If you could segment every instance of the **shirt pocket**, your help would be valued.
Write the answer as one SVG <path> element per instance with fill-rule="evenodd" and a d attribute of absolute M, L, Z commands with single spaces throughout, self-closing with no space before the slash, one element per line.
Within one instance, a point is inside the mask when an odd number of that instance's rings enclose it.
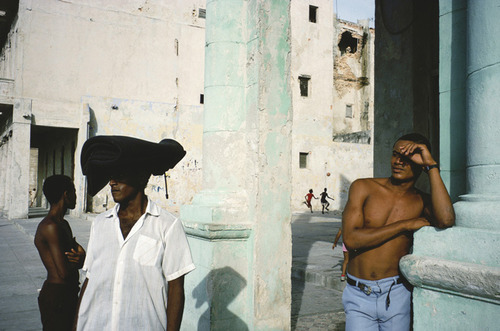
<path fill-rule="evenodd" d="M 161 244 L 160 242 L 152 238 L 148 237 L 144 235 L 140 235 L 137 242 L 133 255 L 133 259 L 140 264 L 146 266 L 154 266 L 157 262 L 160 250 Z"/>

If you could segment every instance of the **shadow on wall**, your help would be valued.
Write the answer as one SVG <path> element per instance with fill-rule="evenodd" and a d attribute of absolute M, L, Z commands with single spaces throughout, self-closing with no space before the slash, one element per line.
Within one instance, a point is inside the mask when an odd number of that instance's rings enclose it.
<path fill-rule="evenodd" d="M 88 134 L 88 138 L 94 137 L 98 131 L 98 125 L 96 117 L 95 112 L 90 106 L 89 108 L 89 113 Z"/>
<path fill-rule="evenodd" d="M 466 24 L 462 23 L 466 16 L 466 10 L 461 2 L 452 2 L 452 19 L 451 40 L 450 50 L 453 55 L 457 54 L 449 64 L 450 77 L 449 110 L 450 113 L 448 138 L 450 143 L 449 150 L 450 160 L 448 160 L 450 168 L 450 173 L 449 192 L 453 202 L 459 201 L 459 196 L 466 193 L 466 151 L 465 146 L 467 145 L 466 132 L 466 95 L 465 91 L 466 69 L 466 52 L 467 46 L 466 37 Z M 441 134 L 447 134 L 446 130 L 442 130 Z"/>
<path fill-rule="evenodd" d="M 90 106 L 88 107 L 89 113 L 89 121 L 88 126 L 87 139 L 88 139 L 97 135 L 98 130 L 98 125 L 95 112 Z M 87 194 L 86 199 L 86 204 L 85 208 L 86 212 L 95 212 L 93 207 L 95 198 L 89 194 Z M 107 202 L 106 200 L 106 204 L 107 206 Z"/>
<path fill-rule="evenodd" d="M 210 272 L 191 293 L 196 300 L 196 308 L 201 307 L 205 302 L 209 305 L 198 321 L 198 326 L 197 330 L 209 330 L 213 329 L 220 330 L 250 330 L 245 322 L 235 314 L 228 309 L 229 305 L 247 285 L 247 281 L 240 274 L 230 267 L 225 267 L 209 271 Z"/>

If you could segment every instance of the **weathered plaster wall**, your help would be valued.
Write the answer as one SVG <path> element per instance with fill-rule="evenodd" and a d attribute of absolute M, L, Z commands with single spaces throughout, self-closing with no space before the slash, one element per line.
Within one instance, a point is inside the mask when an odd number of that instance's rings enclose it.
<path fill-rule="evenodd" d="M 255 41 L 251 42 L 250 54 L 262 53 L 262 57 L 258 63 L 258 80 L 252 89 L 254 93 L 258 93 L 258 103 L 252 106 L 254 113 L 259 109 L 267 110 L 260 116 L 258 127 L 259 137 L 259 149 L 254 155 L 262 171 L 255 172 L 253 177 L 262 176 L 259 180 L 254 179 L 257 194 L 255 211 L 250 213 L 256 225 L 253 257 L 255 269 L 254 279 L 255 323 L 255 330 L 265 330 L 288 329 L 290 324 L 291 290 L 291 218 L 290 199 L 292 186 L 290 182 L 291 173 L 292 120 L 293 112 L 290 82 L 287 78 L 290 74 L 291 63 L 290 36 L 290 3 L 277 0 L 269 2 L 254 2 L 262 12 L 261 17 L 253 17 L 251 24 L 255 27 L 253 32 L 261 38 L 260 45 Z"/>
<path fill-rule="evenodd" d="M 335 25 L 336 29 L 336 39 L 334 43 L 334 113 L 334 125 L 333 132 L 335 141 L 340 136 L 346 137 L 354 133 L 358 133 L 366 130 L 370 139 L 373 128 L 373 101 L 374 81 L 373 77 L 374 63 L 374 30 L 368 28 L 368 20 L 364 25 L 338 20 Z M 352 116 L 347 118 L 346 105 L 352 105 Z"/>
<path fill-rule="evenodd" d="M 177 2 L 101 1 L 89 5 L 83 1 L 21 1 L 18 21 L 0 60 L 0 69 L 5 77 L 15 82 L 12 94 L 31 100 L 32 106 L 31 125 L 79 129 L 75 161 L 79 161 L 79 150 L 87 137 L 98 134 L 125 134 L 155 141 L 167 136 L 180 140 L 189 154 L 170 175 L 170 199 L 165 201 L 163 178 L 152 178 L 147 193 L 175 212 L 180 204 L 190 202 L 195 192 L 201 188 L 203 109 L 199 96 L 203 93 L 205 20 L 198 17 L 198 9 L 204 7 L 204 1 Z M 333 88 L 333 66 L 338 50 L 338 36 L 331 10 L 332 0 L 313 3 L 318 7 L 318 22 L 308 22 L 309 4 L 299 1 L 291 1 L 293 72 L 290 76 L 294 98 L 293 186 L 292 209 L 303 210 L 302 197 L 311 186 L 318 194 L 325 186 L 336 199 L 333 208 L 341 209 L 344 192 L 336 191 L 345 183 L 341 179 L 371 176 L 372 145 L 361 146 L 332 142 L 332 133 L 349 132 L 372 128 L 373 83 L 361 89 L 358 83 L 349 89 L 338 86 L 343 98 Z M 107 187 L 93 199 L 79 198 L 77 213 L 86 209 L 99 213 L 113 205 Z M 367 66 L 362 64 L 364 54 L 360 51 L 352 56 L 346 56 L 342 67 L 357 79 L 368 75 L 362 70 L 373 70 L 373 59 L 369 58 Z M 301 97 L 298 91 L 298 75 L 311 74 L 310 98 Z M 344 98 L 355 105 L 355 116 L 346 127 Z M 74 178 L 81 196 L 85 191 L 85 182 L 77 163 Z M 308 169 L 298 169 L 299 152 L 311 152 Z M 212 130 L 223 112 L 207 120 L 205 130 Z M 367 99 L 369 107 L 368 121 L 363 120 L 364 102 L 356 102 L 361 98 Z M 226 74 L 220 67 L 206 69 L 207 74 Z M 372 37 L 365 46 L 365 54 L 373 55 Z M 347 27 L 362 37 L 362 27 L 352 24 Z M 248 165 L 239 165 L 232 158 L 234 169 L 245 169 Z M 222 162 L 222 158 L 207 159 L 208 164 Z M 360 140 L 371 140 L 371 135 L 360 135 Z M 361 159 L 366 166 L 351 167 Z M 337 141 L 352 141 L 341 136 Z M 346 161 L 345 152 L 353 157 Z M 234 118 L 236 127 L 241 119 Z M 341 122 L 344 129 L 335 128 Z M 234 111 L 226 115 L 234 117 Z"/>
<path fill-rule="evenodd" d="M 173 103 L 148 102 L 146 101 L 114 98 L 84 97 L 81 102 L 88 104 L 90 115 L 90 125 L 89 129 L 90 135 L 127 135 L 158 142 L 166 137 L 175 137 L 183 146 L 187 153 L 184 159 L 177 165 L 175 169 L 168 172 L 167 180 L 169 199 L 165 199 L 165 185 L 163 176 L 151 176 L 146 192 L 150 197 L 169 210 L 178 211 L 179 206 L 190 202 L 194 193 L 201 187 L 201 141 L 203 109 L 202 105 L 177 105 Z M 115 205 L 107 187 L 106 187 L 94 197 L 89 199 L 88 204 L 93 212 L 101 212 Z"/>
<path fill-rule="evenodd" d="M 10 163 L 11 137 L 13 117 L 13 103 L 14 101 L 12 96 L 13 86 L 13 81 L 9 79 L 0 79 L 0 137 L 0 164 L 3 166 L 0 166 L 0 210 L 5 212 L 9 207 L 7 198 L 10 187 L 10 182 L 8 181 L 9 175 Z"/>
<path fill-rule="evenodd" d="M 21 0 L 18 20 L 0 60 L 1 77 L 15 80 L 12 95 L 30 101 L 32 109 L 31 125 L 79 129 L 75 161 L 79 162 L 80 147 L 88 135 L 103 134 L 131 135 L 156 142 L 166 137 L 177 139 L 188 150 L 188 155 L 171 175 L 171 200 L 162 199 L 163 179 L 151 179 L 148 193 L 154 198 L 158 197 L 162 205 L 171 205 L 175 211 L 179 203 L 188 203 L 201 181 L 201 127 L 203 105 L 199 102 L 203 90 L 204 28 L 205 20 L 198 17 L 198 8 L 205 8 L 204 1 L 173 2 L 169 1 L 95 1 L 90 4 L 86 1 L 74 0 L 65 1 L 45 0 L 41 1 Z M 102 202 L 106 199 L 104 193 L 99 193 L 96 204 L 90 204 L 97 212 L 102 211 Z M 84 193 L 84 181 L 79 171 L 75 176 L 78 192 Z M 85 204 L 80 204 L 78 212 L 82 212 Z M 28 153 L 22 162 L 28 162 Z"/>
<path fill-rule="evenodd" d="M 10 166 L 9 168 L 11 157 L 11 145 L 12 145 L 10 133 L 12 132 L 12 126 L 10 123 L 5 128 L 0 138 L 0 163 L 5 166 L 0 167 L 0 209 L 4 211 L 8 211 L 9 205 L 10 200 L 8 200 L 10 185 L 9 177 L 10 175 Z"/>
<path fill-rule="evenodd" d="M 363 27 L 356 24 L 344 22 L 335 23 L 332 10 L 332 1 L 327 0 L 314 2 L 310 4 L 318 7 L 318 21 L 314 23 L 308 21 L 309 3 L 301 1 L 291 1 L 291 31 L 292 65 L 291 84 L 293 100 L 292 169 L 293 187 L 291 203 L 293 211 L 307 211 L 306 207 L 303 203 L 305 194 L 312 188 L 317 197 L 325 188 L 334 201 L 329 200 L 331 210 L 342 210 L 345 204 L 350 183 L 357 178 L 372 176 L 373 144 L 344 143 L 341 139 L 334 141 L 334 135 L 342 133 L 351 134 L 362 129 L 360 117 L 365 101 L 369 104 L 366 122 L 367 130 L 373 128 L 373 83 L 361 88 L 359 81 L 369 82 L 373 76 L 373 38 L 368 37 L 366 45 L 360 46 L 357 53 L 343 56 L 338 48 L 341 33 L 348 29 L 362 38 Z M 310 76 L 309 96 L 301 96 L 298 77 L 304 75 Z M 355 108 L 354 118 L 345 120 L 345 105 L 347 99 Z M 300 169 L 300 153 L 308 153 L 307 166 Z M 313 200 L 313 210 L 322 209 L 319 200 Z M 367 139 L 371 138 L 370 131 Z"/>
<path fill-rule="evenodd" d="M 16 99 L 14 102 L 12 116 L 12 123 L 8 131 L 3 134 L 7 134 L 8 139 L 3 147 L 6 149 L 7 161 L 2 171 L 5 171 L 5 203 L 8 219 L 26 217 L 28 211 L 29 191 L 29 167 L 30 145 L 30 132 L 31 102 L 28 100 Z"/>
<path fill-rule="evenodd" d="M 290 26 L 289 3 L 282 1 L 243 1 L 213 0 L 207 2 L 206 57 L 205 88 L 207 99 L 204 118 L 203 153 L 203 190 L 196 195 L 192 204 L 183 206 L 181 213 L 198 268 L 188 277 L 186 287 L 195 289 L 193 295 L 198 303 L 195 308 L 186 311 L 183 327 L 187 330 L 197 329 L 246 330 L 274 330 L 289 329 L 291 296 L 291 230 L 290 226 L 291 162 L 291 111 L 289 30 Z"/>

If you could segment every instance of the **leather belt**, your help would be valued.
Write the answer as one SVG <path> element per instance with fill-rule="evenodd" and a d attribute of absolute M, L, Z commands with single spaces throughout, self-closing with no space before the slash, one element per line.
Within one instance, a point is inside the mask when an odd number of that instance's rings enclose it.
<path fill-rule="evenodd" d="M 372 293 L 372 287 L 361 282 L 355 280 L 347 276 L 347 283 L 352 286 L 356 286 L 357 287 L 366 294 L 369 295 Z M 403 279 L 404 278 L 400 277 L 392 284 L 394 285 L 403 283 Z"/>

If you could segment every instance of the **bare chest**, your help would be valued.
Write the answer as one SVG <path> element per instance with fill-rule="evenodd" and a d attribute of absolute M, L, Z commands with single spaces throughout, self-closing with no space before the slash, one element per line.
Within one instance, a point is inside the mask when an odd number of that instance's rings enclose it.
<path fill-rule="evenodd" d="M 60 244 L 64 251 L 68 251 L 72 248 L 76 248 L 74 244 L 73 234 L 69 225 L 69 224 L 65 221 L 58 225 L 58 229 Z"/>
<path fill-rule="evenodd" d="M 422 214 L 424 206 L 421 196 L 417 194 L 410 194 L 402 196 L 398 196 L 391 194 L 378 194 L 380 195 L 371 196 L 367 199 L 363 208 L 365 223 L 365 227 L 378 227 L 398 221 L 420 217 Z"/>
<path fill-rule="evenodd" d="M 126 238 L 137 221 L 137 219 L 133 220 L 135 219 L 120 218 L 120 228 L 124 239 Z"/>

